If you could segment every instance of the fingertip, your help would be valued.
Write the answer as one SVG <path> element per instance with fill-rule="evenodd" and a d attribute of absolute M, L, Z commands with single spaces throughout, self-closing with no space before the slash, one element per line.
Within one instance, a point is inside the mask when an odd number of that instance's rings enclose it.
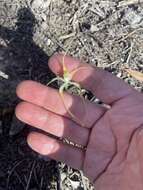
<path fill-rule="evenodd" d="M 20 102 L 16 107 L 15 110 L 15 114 L 18 119 L 21 120 L 21 113 L 23 109 L 22 110 L 24 102 Z"/>
<path fill-rule="evenodd" d="M 27 137 L 27 142 L 30 147 L 32 147 L 32 145 L 35 140 L 37 140 L 37 133 L 35 132 L 30 132 Z"/>
<path fill-rule="evenodd" d="M 23 95 L 26 89 L 30 89 L 28 88 L 32 85 L 30 84 L 35 84 L 35 82 L 30 80 L 24 80 L 26 81 L 21 81 L 23 82 L 19 83 L 16 89 L 16 93 L 19 98 L 21 98 Z"/>
<path fill-rule="evenodd" d="M 60 53 L 56 54 L 58 53 L 55 54 L 50 58 L 48 63 L 49 67 L 52 71 L 54 73 L 57 75 L 61 75 L 62 73 L 62 64 L 61 66 L 63 54 L 58 54 Z"/>
<path fill-rule="evenodd" d="M 15 109 L 15 114 L 17 118 L 18 119 L 23 122 L 28 124 L 32 126 L 32 122 L 34 117 L 33 115 L 35 114 L 34 110 L 35 112 L 35 107 L 31 106 L 33 105 L 27 102 L 22 102 L 18 104 Z"/>
<path fill-rule="evenodd" d="M 35 132 L 31 132 L 28 136 L 27 138 L 27 142 L 30 147 L 35 151 L 43 155 L 53 154 L 53 153 L 57 151 L 55 149 L 59 148 L 57 146 L 56 140 L 52 139 L 49 137 L 39 133 Z"/>
<path fill-rule="evenodd" d="M 37 142 L 37 133 L 36 132 L 32 132 L 28 134 L 27 138 L 27 142 L 30 148 L 37 152 L 38 152 L 37 147 L 35 147 L 35 140 Z M 38 143 L 36 143 L 36 144 L 37 144 Z"/>

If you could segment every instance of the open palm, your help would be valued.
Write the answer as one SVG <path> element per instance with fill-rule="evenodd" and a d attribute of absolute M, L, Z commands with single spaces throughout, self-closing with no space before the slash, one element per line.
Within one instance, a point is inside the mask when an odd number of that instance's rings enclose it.
<path fill-rule="evenodd" d="M 16 111 L 17 117 L 24 122 L 58 137 L 60 137 L 59 140 L 39 133 L 33 132 L 28 135 L 28 143 L 33 149 L 41 154 L 50 156 L 52 158 L 63 162 L 75 168 L 83 170 L 85 174 L 94 184 L 98 190 L 107 190 L 120 189 L 124 190 L 133 189 L 139 190 L 143 188 L 142 181 L 140 176 L 142 171 L 140 167 L 141 157 L 143 160 L 143 155 L 141 148 L 143 142 L 142 138 L 143 108 L 143 96 L 130 87 L 122 81 L 111 74 L 101 69 L 92 67 L 77 60 L 67 56 L 65 58 L 65 63 L 69 71 L 83 66 L 88 68 L 78 70 L 75 74 L 73 80 L 79 83 L 85 88 L 91 91 L 101 100 L 105 103 L 110 105 L 112 109 L 107 109 L 91 102 L 87 101 L 83 104 L 83 101 L 80 97 L 64 93 L 64 101 L 67 108 L 85 125 L 83 127 L 76 123 L 66 109 L 57 90 L 51 88 L 32 81 L 25 81 L 20 84 L 17 89 L 18 96 L 24 101 L 17 106 Z M 49 66 L 56 75 L 62 75 L 62 67 L 60 63 L 62 59 L 62 55 L 54 55 L 49 62 Z M 87 148 L 85 149 L 81 149 L 61 142 L 61 138 L 65 138 Z"/>

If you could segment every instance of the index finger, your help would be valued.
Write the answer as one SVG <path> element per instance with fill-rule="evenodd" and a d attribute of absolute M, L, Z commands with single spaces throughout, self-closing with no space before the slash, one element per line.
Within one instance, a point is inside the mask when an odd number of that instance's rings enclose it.
<path fill-rule="evenodd" d="M 112 74 L 100 68 L 95 67 L 88 65 L 90 64 L 83 63 L 76 59 L 71 57 L 72 56 L 65 56 L 64 60 L 65 64 L 69 71 L 70 72 L 74 70 L 76 70 L 76 71 L 73 76 L 73 80 L 79 83 L 85 88 L 88 90 L 92 91 L 96 96 L 98 98 L 104 102 L 104 103 L 111 104 L 120 99 L 128 95 L 134 91 L 130 86 L 123 81 Z M 62 64 L 63 56 L 65 55 L 59 54 L 55 54 L 57 55 L 52 56 L 49 61 L 49 66 L 52 71 L 57 75 L 61 75 L 63 72 Z"/>

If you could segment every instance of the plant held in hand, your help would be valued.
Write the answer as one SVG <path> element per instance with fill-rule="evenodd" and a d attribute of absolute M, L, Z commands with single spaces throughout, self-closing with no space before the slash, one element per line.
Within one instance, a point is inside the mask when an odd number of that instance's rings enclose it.
<path fill-rule="evenodd" d="M 59 93 L 60 95 L 65 108 L 68 113 L 73 119 L 76 122 L 82 126 L 84 126 L 84 124 L 69 110 L 66 105 L 64 101 L 64 91 L 68 91 L 71 87 L 74 87 L 75 91 L 76 89 L 76 94 L 80 96 L 83 100 L 83 104 L 84 103 L 84 99 L 83 96 L 87 91 L 81 87 L 81 85 L 79 83 L 75 82 L 72 81 L 74 74 L 76 74 L 79 70 L 88 68 L 86 67 L 80 67 L 71 71 L 70 73 L 68 70 L 68 69 L 65 64 L 65 58 L 66 54 L 64 55 L 63 56 L 62 61 L 61 65 L 62 63 L 62 73 L 63 73 L 61 77 L 59 76 L 58 76 L 54 78 L 50 81 L 49 82 L 47 85 L 49 85 L 54 82 L 56 82 L 56 81 L 61 83 L 60 87 L 59 88 Z"/>

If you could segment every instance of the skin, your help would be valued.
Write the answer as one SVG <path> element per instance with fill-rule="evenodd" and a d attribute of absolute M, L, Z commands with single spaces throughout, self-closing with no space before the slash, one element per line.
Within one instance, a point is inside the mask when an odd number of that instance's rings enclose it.
<path fill-rule="evenodd" d="M 84 174 L 89 178 L 98 190 L 129 190 L 133 189 L 138 190 L 143 190 L 143 153 L 142 149 L 143 145 L 143 95 L 132 88 L 121 80 L 109 73 L 101 69 L 89 66 L 71 57 L 67 56 L 65 58 L 65 64 L 69 71 L 71 71 L 80 67 L 85 67 L 85 69 L 78 70 L 73 77 L 73 81 L 81 84 L 85 88 L 89 90 L 105 103 L 111 106 L 111 109 L 107 109 L 98 105 L 91 103 L 86 100 L 84 104 L 80 97 L 75 96 L 64 93 L 64 100 L 67 107 L 77 117 L 84 123 L 84 127 L 74 121 L 70 114 L 66 110 L 60 97 L 58 90 L 56 90 L 33 81 L 23 81 L 17 88 L 17 94 L 23 101 L 16 107 L 16 116 L 22 121 L 30 125 L 52 134 L 58 137 L 66 138 L 76 143 L 86 147 L 86 150 L 81 149 L 62 143 L 61 141 L 36 132 L 31 132 L 28 137 L 27 140 L 30 147 L 37 152 L 43 155 L 47 155 L 53 159 L 64 162 L 74 168 L 83 170 Z M 62 69 L 61 65 L 62 55 L 57 54 L 52 57 L 49 62 L 49 66 L 56 75 L 62 75 Z"/>

